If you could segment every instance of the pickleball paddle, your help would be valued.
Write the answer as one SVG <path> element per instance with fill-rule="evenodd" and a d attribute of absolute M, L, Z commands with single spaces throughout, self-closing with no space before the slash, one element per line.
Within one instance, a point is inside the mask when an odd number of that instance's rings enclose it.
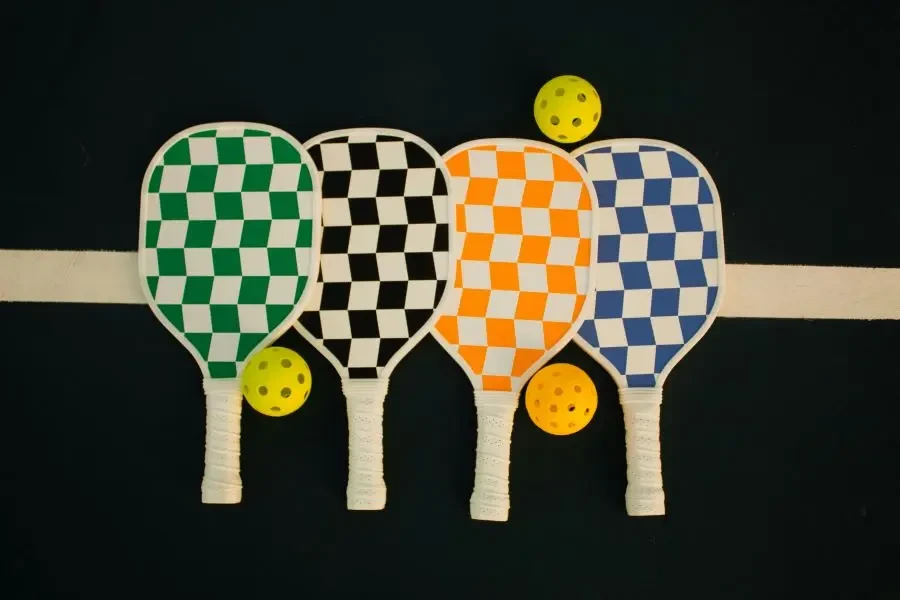
<path fill-rule="evenodd" d="M 623 139 L 591 143 L 575 150 L 572 155 L 586 169 L 597 195 L 599 232 L 595 268 L 596 293 L 593 318 L 585 320 L 574 341 L 605 367 L 618 384 L 626 431 L 627 480 L 626 511 L 633 516 L 663 515 L 665 510 L 660 453 L 660 413 L 663 383 L 672 368 L 713 324 L 722 296 L 725 263 L 719 194 L 705 166 L 685 150 L 667 142 L 642 139 Z"/>
<path fill-rule="evenodd" d="M 346 504 L 350 510 L 379 510 L 385 507 L 386 493 L 383 472 L 382 432 L 383 410 L 390 374 L 399 362 L 430 329 L 436 317 L 435 310 L 444 295 L 451 261 L 448 198 L 449 177 L 440 156 L 430 145 L 408 132 L 386 129 L 353 129 L 323 133 L 305 143 L 321 177 L 323 228 L 321 266 L 316 294 L 297 324 L 297 330 L 331 362 L 340 374 L 347 405 L 349 433 L 349 469 Z"/>
<path fill-rule="evenodd" d="M 454 285 L 434 329 L 434 336 L 461 366 L 473 384 L 478 422 L 478 431 L 474 488 L 470 503 L 471 517 L 478 520 L 507 521 L 509 508 L 509 456 L 514 413 L 523 383 L 573 336 L 584 315 L 588 296 L 593 287 L 591 266 L 596 243 L 592 212 L 596 201 L 583 169 L 567 154 L 553 146 L 539 142 L 513 139 L 489 139 L 469 142 L 448 151 L 444 157 L 451 176 L 455 203 L 458 258 Z"/>
<path fill-rule="evenodd" d="M 205 471 L 201 488 L 202 503 L 240 503 L 242 487 L 239 469 L 241 400 L 240 378 L 247 357 L 279 336 L 295 322 L 310 295 L 307 281 L 317 276 L 319 259 L 319 207 L 317 174 L 308 154 L 293 137 L 271 126 L 249 123 L 214 123 L 189 128 L 168 140 L 152 159 L 143 181 L 138 256 L 141 287 L 155 316 L 192 354 L 202 370 L 207 409 Z"/>

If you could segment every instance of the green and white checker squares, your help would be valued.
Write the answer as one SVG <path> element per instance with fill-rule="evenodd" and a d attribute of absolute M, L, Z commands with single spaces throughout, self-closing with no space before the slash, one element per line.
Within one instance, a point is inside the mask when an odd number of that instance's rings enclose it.
<path fill-rule="evenodd" d="M 237 502 L 240 498 L 240 474 L 229 453 L 239 453 L 241 393 L 239 379 L 246 360 L 257 350 L 280 335 L 297 320 L 318 272 L 319 220 L 318 180 L 314 165 L 299 142 L 281 130 L 261 124 L 221 123 L 192 127 L 169 140 L 152 160 L 143 184 L 139 263 L 146 296 L 157 317 L 188 348 L 204 372 L 207 397 L 207 470 L 203 486 L 203 502 Z M 211 474 L 211 462 L 219 470 Z"/>

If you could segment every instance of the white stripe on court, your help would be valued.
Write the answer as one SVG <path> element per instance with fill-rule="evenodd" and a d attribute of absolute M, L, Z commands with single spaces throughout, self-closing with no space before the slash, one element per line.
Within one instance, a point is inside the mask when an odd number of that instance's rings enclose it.
<path fill-rule="evenodd" d="M 900 319 L 900 269 L 840 267 L 729 264 L 726 273 L 726 295 L 720 311 L 720 317 L 819 319 Z M 0 302 L 41 302 L 145 304 L 138 281 L 136 252 L 13 250 L 0 250 Z"/>

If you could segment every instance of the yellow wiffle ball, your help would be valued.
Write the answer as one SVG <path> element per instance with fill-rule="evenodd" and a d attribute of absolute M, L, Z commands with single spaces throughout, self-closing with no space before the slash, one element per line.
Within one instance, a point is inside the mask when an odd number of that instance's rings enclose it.
<path fill-rule="evenodd" d="M 598 400 L 596 388 L 589 376 L 581 369 L 571 364 L 559 363 L 546 366 L 535 374 L 527 387 L 525 397 L 526 408 L 530 418 L 541 430 L 554 435 L 568 435 L 578 432 L 589 423 L 596 411 Z"/>
<path fill-rule="evenodd" d="M 581 141 L 593 132 L 599 121 L 602 109 L 599 96 L 595 88 L 583 78 L 571 75 L 564 75 L 553 78 L 541 87 L 534 102 L 534 115 L 536 123 L 544 135 L 557 142 L 570 143 Z"/>
<path fill-rule="evenodd" d="M 262 414 L 269 416 L 285 416 L 294 412 L 304 404 L 311 390 L 311 373 L 308 365 L 302 357 L 291 349 L 280 347 L 269 347 L 255 354 L 247 363 L 242 376 L 242 391 L 250 406 Z"/>

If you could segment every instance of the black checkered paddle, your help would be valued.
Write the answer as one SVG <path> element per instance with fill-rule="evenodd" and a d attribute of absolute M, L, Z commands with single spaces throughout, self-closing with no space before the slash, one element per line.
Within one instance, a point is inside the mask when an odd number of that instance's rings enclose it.
<path fill-rule="evenodd" d="M 430 330 L 446 287 L 450 264 L 450 216 L 448 208 L 449 175 L 438 153 L 420 138 L 402 131 L 379 129 L 355 129 L 323 133 L 304 144 L 317 166 L 321 182 L 323 233 L 319 282 L 309 307 L 295 327 L 338 369 L 347 401 L 350 442 L 347 500 L 349 510 L 381 510 L 386 500 L 382 461 L 382 417 L 389 375 L 405 354 Z"/>

